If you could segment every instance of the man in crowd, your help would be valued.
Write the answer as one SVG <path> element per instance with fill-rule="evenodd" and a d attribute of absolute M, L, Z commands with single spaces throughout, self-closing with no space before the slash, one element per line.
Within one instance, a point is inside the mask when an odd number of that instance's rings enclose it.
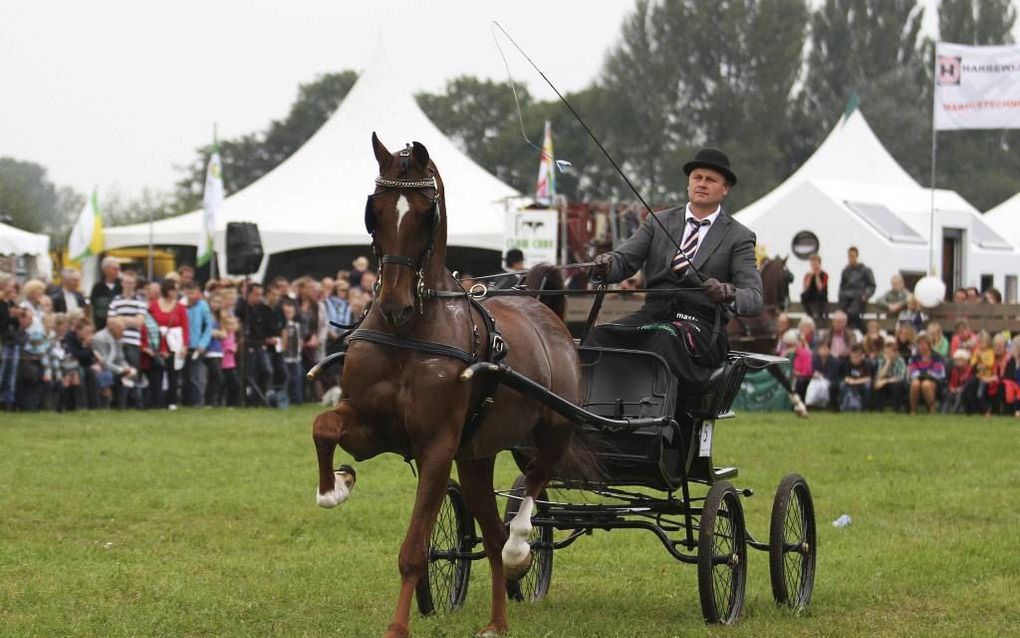
<path fill-rule="evenodd" d="M 848 318 L 846 313 L 841 310 L 837 310 L 832 314 L 831 321 L 831 326 L 829 330 L 822 333 L 821 337 L 821 341 L 827 345 L 832 356 L 837 359 L 841 359 L 849 355 L 850 351 L 859 341 L 857 334 L 854 330 L 848 327 Z"/>
<path fill-rule="evenodd" d="M 280 337 L 280 331 L 274 312 L 264 301 L 262 285 L 254 283 L 248 283 L 245 297 L 238 300 L 237 315 L 245 325 L 246 374 L 248 383 L 254 383 L 263 396 L 271 387 L 273 379 L 273 370 L 269 349 L 275 349 Z"/>
<path fill-rule="evenodd" d="M 115 296 L 121 293 L 120 275 L 121 277 L 119 261 L 115 258 L 107 256 L 101 261 L 102 280 L 94 284 L 90 294 L 90 302 L 92 307 L 93 319 L 97 330 L 104 328 L 107 320 L 109 306 Z"/>
<path fill-rule="evenodd" d="M 105 408 L 112 403 L 119 408 L 125 407 L 127 394 L 126 390 L 133 388 L 138 378 L 138 369 L 128 363 L 122 345 L 125 328 L 124 320 L 118 317 L 112 316 L 107 319 L 106 327 L 93 335 L 91 346 L 101 370 L 96 377 L 100 395 L 100 405 Z"/>
<path fill-rule="evenodd" d="M 141 353 L 142 349 L 141 332 L 145 322 L 145 316 L 147 312 L 147 303 L 144 295 L 140 294 L 137 288 L 138 278 L 136 272 L 128 270 L 122 273 L 120 282 L 121 292 L 113 298 L 110 304 L 107 321 L 113 317 L 119 318 L 123 324 L 123 334 L 121 338 L 121 344 L 126 361 L 132 368 L 141 369 Z M 127 393 L 133 398 L 130 402 L 142 408 L 141 389 L 137 386 Z"/>
<path fill-rule="evenodd" d="M 63 313 L 69 313 L 79 309 L 85 311 L 87 307 L 86 300 L 79 290 L 81 275 L 76 269 L 67 267 L 61 270 L 61 288 L 52 296 L 54 312 Z"/>
<path fill-rule="evenodd" d="M 850 326 L 863 332 L 864 326 L 862 315 L 871 296 L 875 293 L 876 286 L 872 270 L 858 261 L 859 252 L 856 246 L 851 246 L 848 250 L 848 264 L 842 271 L 839 289 L 839 306 L 846 313 Z"/>

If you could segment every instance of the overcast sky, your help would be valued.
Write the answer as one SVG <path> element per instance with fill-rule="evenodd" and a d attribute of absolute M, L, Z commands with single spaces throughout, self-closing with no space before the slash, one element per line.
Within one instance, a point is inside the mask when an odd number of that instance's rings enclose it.
<path fill-rule="evenodd" d="M 400 0 L 203 1 L 179 0 L 175 2 L 14 0 L 0 2 L 0 155 L 37 162 L 48 168 L 51 181 L 87 192 L 97 185 L 101 195 L 113 188 L 134 195 L 144 187 L 168 190 L 179 176 L 174 167 L 192 160 L 195 148 L 211 141 L 213 121 L 218 123 L 221 138 L 264 129 L 271 119 L 284 117 L 296 94 L 297 85 L 325 72 L 351 68 L 360 70 L 380 43 L 384 43 L 396 63 L 395 47 L 404 47 L 418 81 L 409 90 L 439 90 L 447 79 L 463 73 L 503 79 L 505 72 L 491 38 L 489 21 L 497 18 L 562 91 L 584 87 L 596 75 L 606 50 L 615 42 L 621 21 L 633 5 L 632 0 L 594 3 L 577 0 L 450 1 Z M 528 74 L 520 62 L 511 61 L 516 76 L 537 90 L 540 78 Z"/>
<path fill-rule="evenodd" d="M 115 189 L 132 196 L 144 187 L 168 191 L 179 176 L 174 167 L 194 159 L 194 149 L 211 141 L 213 121 L 218 123 L 221 138 L 265 129 L 271 119 L 283 117 L 296 94 L 297 85 L 325 72 L 362 67 L 381 42 L 390 50 L 403 45 L 418 80 L 410 90 L 439 90 L 448 78 L 465 73 L 501 79 L 506 75 L 491 38 L 489 21 L 498 19 L 562 91 L 582 88 L 596 75 L 606 52 L 616 43 L 621 22 L 633 7 L 633 0 L 448 0 L 428 2 L 424 0 L 303 0 L 292 2 L 261 0 L 181 0 L 157 3 L 134 0 L 5 0 L 0 3 L 0 155 L 38 162 L 49 169 L 51 181 L 86 192 L 98 185 L 101 195 Z M 511 60 L 516 78 L 544 97 L 551 96 L 520 59 Z M 925 26 L 934 31 L 933 11 L 929 10 Z"/>

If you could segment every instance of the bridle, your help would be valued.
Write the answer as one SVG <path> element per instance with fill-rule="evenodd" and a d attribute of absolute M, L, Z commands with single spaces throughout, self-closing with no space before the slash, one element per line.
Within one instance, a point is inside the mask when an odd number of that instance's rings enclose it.
<path fill-rule="evenodd" d="M 376 283 L 377 289 L 382 283 L 384 265 L 391 264 L 409 268 L 415 271 L 414 295 L 419 312 L 422 313 L 422 302 L 431 292 L 426 288 L 424 280 L 424 270 L 430 257 L 441 220 L 441 212 L 438 182 L 434 174 L 426 178 L 416 179 L 396 179 L 379 176 L 375 178 L 376 192 L 367 197 L 365 212 L 365 226 L 372 239 L 372 249 L 380 264 L 380 276 Z M 425 247 L 417 259 L 401 255 L 388 255 L 381 252 L 376 240 L 377 225 L 373 199 L 382 190 L 395 190 L 421 191 L 427 193 L 431 191 L 432 199 L 430 207 L 426 214 L 430 217 L 431 229 Z M 410 165 L 411 145 L 398 153 L 401 164 L 401 174 L 406 173 Z"/>

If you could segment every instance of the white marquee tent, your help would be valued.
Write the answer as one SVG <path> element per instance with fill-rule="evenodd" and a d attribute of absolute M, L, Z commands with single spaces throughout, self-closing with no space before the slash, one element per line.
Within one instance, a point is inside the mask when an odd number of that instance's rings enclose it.
<path fill-rule="evenodd" d="M 813 155 L 780 186 L 737 213 L 736 218 L 754 231 L 769 255 L 790 255 L 787 265 L 795 277 L 790 294 L 797 300 L 808 265 L 807 254 L 797 257 L 793 248 L 795 237 L 801 246 L 810 246 L 816 238 L 824 269 L 830 273 L 830 299 L 835 301 L 848 246 L 858 246 L 861 261 L 873 269 L 878 295 L 888 289 L 893 273 L 927 275 L 929 260 L 931 190 L 918 184 L 884 148 L 858 109 L 843 117 Z M 1004 273 L 1015 273 L 1020 265 L 1020 252 L 984 222 L 979 212 L 954 191 L 935 189 L 935 265 L 940 275 L 943 263 L 947 266 L 946 280 L 950 288 L 960 285 L 979 285 L 983 277 L 991 277 L 995 286 L 1004 285 Z"/>
<path fill-rule="evenodd" d="M 225 265 L 224 235 L 227 221 L 257 222 L 266 255 L 313 247 L 369 244 L 363 221 L 366 196 L 373 191 L 378 168 L 370 145 L 373 130 L 394 153 L 412 140 L 425 144 L 444 178 L 448 218 L 448 245 L 485 249 L 501 253 L 504 248 L 504 214 L 509 201 L 521 195 L 476 164 L 455 146 L 424 114 L 407 87 L 412 86 L 380 53 L 376 54 L 334 114 L 299 150 L 264 177 L 225 199 L 217 224 L 215 242 L 222 273 Z M 197 211 L 153 223 L 153 240 L 156 245 L 197 245 L 202 212 Z M 106 249 L 148 245 L 151 232 L 147 223 L 105 229 Z M 264 260 L 258 277 L 264 273 L 268 259 Z"/>
<path fill-rule="evenodd" d="M 1016 248 L 1020 251 L 1020 192 L 985 213 L 983 219 L 999 234 L 1012 242 Z M 1020 292 L 1017 284 L 1020 268 L 1015 266 L 1011 273 L 1005 273 L 1006 280 L 1002 291 L 1007 302 L 1016 303 L 1020 300 Z"/>
<path fill-rule="evenodd" d="M 32 233 L 15 227 L 0 223 L 0 255 L 10 255 L 28 257 L 32 259 L 32 263 L 28 265 L 27 271 L 30 276 L 42 276 L 48 278 L 52 275 L 52 262 L 49 255 L 49 237 L 44 234 Z"/>

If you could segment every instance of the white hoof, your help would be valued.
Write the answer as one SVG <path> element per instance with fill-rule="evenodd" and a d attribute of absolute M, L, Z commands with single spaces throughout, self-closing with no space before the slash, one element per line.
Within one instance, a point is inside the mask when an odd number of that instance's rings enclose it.
<path fill-rule="evenodd" d="M 790 397 L 793 404 L 793 410 L 798 417 L 805 418 L 809 417 L 808 409 L 799 396 L 794 393 Z"/>
<path fill-rule="evenodd" d="M 527 541 L 533 530 L 531 519 L 534 503 L 532 497 L 525 497 L 517 514 L 509 524 L 509 537 L 502 551 L 502 559 L 505 568 L 509 570 L 526 564 L 530 559 L 530 546 Z"/>
<path fill-rule="evenodd" d="M 335 486 L 333 490 L 323 493 L 316 492 L 316 502 L 319 507 L 330 509 L 342 504 L 349 498 L 354 482 L 354 477 L 346 471 L 337 471 L 335 474 Z"/>

